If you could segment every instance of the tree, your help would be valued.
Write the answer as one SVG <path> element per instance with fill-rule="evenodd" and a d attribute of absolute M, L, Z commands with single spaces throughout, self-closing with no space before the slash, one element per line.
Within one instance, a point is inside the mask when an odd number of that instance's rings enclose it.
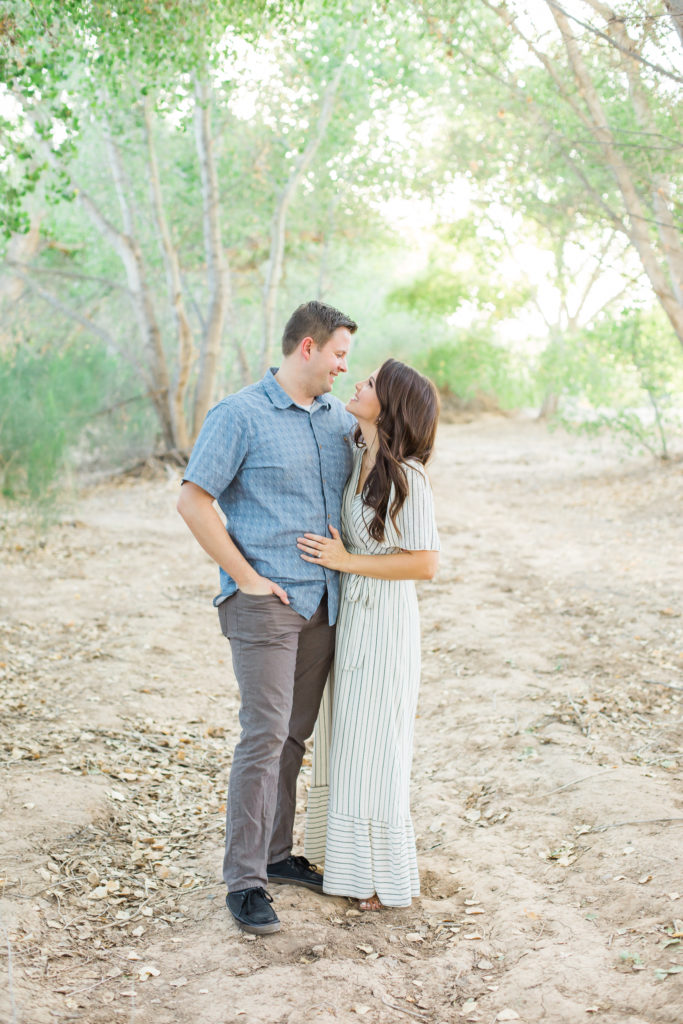
<path fill-rule="evenodd" d="M 125 292 L 133 312 L 141 345 L 128 347 L 125 354 L 137 364 L 158 415 L 166 447 L 188 449 L 211 403 L 230 295 L 229 277 L 223 242 L 215 149 L 211 121 L 212 107 L 211 68 L 224 41 L 226 26 L 237 19 L 247 36 L 254 29 L 252 18 L 263 13 L 266 3 L 165 2 L 141 6 L 131 2 L 87 5 L 45 2 L 15 5 L 14 17 L 3 19 L 2 70 L 22 115 L 5 124 L 8 135 L 26 139 L 18 156 L 27 158 L 29 169 L 6 194 L 7 223 L 15 229 L 22 224 L 18 201 L 35 186 L 45 167 L 52 175 L 45 188 L 79 205 L 102 240 L 114 250 L 125 273 Z M 191 106 L 202 213 L 206 308 L 193 328 L 182 285 L 181 261 L 168 218 L 156 150 L 157 115 L 169 105 L 169 95 Z M 166 275 L 166 305 L 172 312 L 177 354 L 172 358 L 165 343 L 158 294 L 152 283 L 154 267 L 146 247 L 139 200 L 126 169 L 121 143 L 130 141 L 131 128 L 142 136 L 146 149 L 145 173 L 153 231 Z M 107 197 L 95 193 L 79 179 L 77 157 L 85 137 L 94 142 L 107 164 L 119 212 L 108 209 Z M 73 309 L 32 277 L 29 266 L 9 256 L 14 273 L 62 313 L 76 319 L 112 348 L 121 349 L 111 329 Z M 277 15 L 277 5 L 268 5 L 271 18 Z"/>
<path fill-rule="evenodd" d="M 472 5 L 463 3 L 451 14 L 436 5 L 426 5 L 432 31 L 453 44 L 454 37 L 465 73 L 454 77 L 454 91 L 473 92 L 478 102 L 468 153 L 476 166 L 474 174 L 528 212 L 535 206 L 553 202 L 624 236 L 632 246 L 677 338 L 683 346 L 683 251 L 679 222 L 679 194 L 683 169 L 678 158 L 677 126 L 681 107 L 680 91 L 670 84 L 683 82 L 676 70 L 672 21 L 661 17 L 662 6 L 654 0 L 640 4 L 637 12 L 624 12 L 598 0 L 583 0 L 580 14 L 572 4 L 572 15 L 554 0 L 546 0 L 548 23 L 541 26 L 528 19 L 522 4 L 479 0 L 482 17 L 475 18 Z M 504 25 L 507 35 L 501 37 L 491 17 Z M 486 139 L 478 158 L 474 142 Z"/>
<path fill-rule="evenodd" d="M 151 50 L 147 30 L 157 39 L 157 27 L 137 22 L 129 4 L 121 5 L 121 19 L 130 18 L 139 44 L 133 55 L 117 29 L 112 40 L 108 21 L 61 27 L 78 51 L 82 66 L 59 55 L 53 74 L 62 86 L 52 104 L 18 70 L 14 94 L 20 104 L 36 169 L 47 163 L 42 182 L 46 193 L 83 211 L 90 226 L 88 259 L 95 260 L 95 238 L 107 244 L 125 273 L 123 283 L 111 265 L 100 284 L 125 295 L 135 316 L 135 344 L 131 344 L 100 317 L 93 319 L 46 287 L 45 274 L 65 270 L 14 259 L 11 266 L 27 287 L 136 363 L 156 409 L 166 447 L 188 448 L 215 396 L 217 373 L 228 356 L 242 384 L 261 374 L 271 361 L 286 257 L 296 246 L 295 233 L 326 235 L 329 248 L 330 211 L 355 207 L 366 221 L 371 192 L 421 188 L 416 167 L 420 151 L 409 131 L 421 119 L 415 103 L 428 91 L 430 68 L 417 24 L 342 2 L 320 4 L 312 1 L 289 11 L 285 31 L 271 15 L 257 35 L 252 24 L 221 34 L 200 3 L 208 38 L 198 43 L 181 11 L 178 47 L 160 41 L 161 56 Z M 244 282 L 250 293 L 260 290 L 260 337 L 244 341 L 236 325 Z M 393 103 L 400 104 L 406 135 L 399 141 L 382 136 L 371 158 L 356 133 L 379 134 Z M 83 47 L 78 32 L 88 29 L 120 61 L 122 52 L 131 58 L 133 73 L 126 77 L 99 69 L 99 42 Z M 201 198 L 202 237 L 196 232 L 189 195 Z M 240 111 L 250 87 L 256 100 L 247 118 Z M 187 142 L 193 136 L 195 153 L 190 157 Z M 57 114 L 58 140 L 51 128 Z M 186 195 L 177 185 L 182 173 Z M 103 186 L 103 170 L 112 184 Z M 82 280 L 91 275 L 81 266 Z"/>

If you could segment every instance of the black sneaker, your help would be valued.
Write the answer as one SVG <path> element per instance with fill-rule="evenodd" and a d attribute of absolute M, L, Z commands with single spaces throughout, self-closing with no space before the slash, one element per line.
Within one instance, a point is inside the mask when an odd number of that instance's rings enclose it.
<path fill-rule="evenodd" d="M 230 893 L 226 897 L 226 905 L 241 929 L 246 932 L 258 935 L 274 933 L 280 930 L 281 924 L 271 905 L 274 901 L 263 887 L 253 887 L 247 889 Z"/>
<path fill-rule="evenodd" d="M 318 892 L 322 892 L 323 882 L 323 875 L 315 870 L 308 860 L 302 856 L 290 856 L 283 860 L 267 866 L 267 877 L 270 882 L 299 885 Z"/>

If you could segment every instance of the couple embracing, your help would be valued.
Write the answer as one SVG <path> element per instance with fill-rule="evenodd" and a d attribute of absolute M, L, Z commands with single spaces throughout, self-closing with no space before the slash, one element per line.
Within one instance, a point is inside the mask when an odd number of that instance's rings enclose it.
<path fill-rule="evenodd" d="M 296 309 L 283 330 L 281 367 L 269 370 L 262 380 L 223 400 L 210 411 L 193 449 L 177 507 L 197 540 L 220 567 L 221 591 L 216 600 L 222 632 L 229 639 L 241 700 L 241 734 L 233 758 L 228 791 L 224 866 L 228 908 L 242 930 L 265 935 L 281 928 L 266 887 L 269 882 L 302 885 L 315 891 L 356 898 L 362 910 L 407 906 L 420 891 L 409 803 L 409 782 L 420 669 L 419 616 L 413 580 L 432 578 L 437 569 L 439 544 L 430 486 L 424 468 L 434 447 L 439 401 L 432 382 L 393 358 L 359 384 L 346 407 L 330 394 L 336 375 L 345 372 L 356 323 L 333 307 L 312 300 Z M 304 851 L 325 873 L 292 851 L 297 782 L 305 746 L 317 722 Z M 214 506 L 215 499 L 226 517 L 225 527 Z"/>

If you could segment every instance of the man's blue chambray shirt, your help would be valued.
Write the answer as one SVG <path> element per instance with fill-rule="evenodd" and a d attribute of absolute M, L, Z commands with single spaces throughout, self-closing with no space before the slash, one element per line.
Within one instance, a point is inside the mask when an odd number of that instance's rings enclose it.
<path fill-rule="evenodd" d="M 339 597 L 339 573 L 301 559 L 296 538 L 307 531 L 329 536 L 328 524 L 340 528 L 341 496 L 352 467 L 352 432 L 356 422 L 338 399 L 328 395 L 317 396 L 310 413 L 296 405 L 275 379 L 272 367 L 259 382 L 223 399 L 209 412 L 195 444 L 183 479 L 197 485 L 215 497 L 226 518 L 226 528 L 241 553 L 259 574 L 278 583 L 287 592 L 293 609 L 307 619 L 315 612 L 327 587 L 329 623 L 336 622 Z M 215 606 L 238 590 L 235 582 L 221 567 L 220 572 L 221 593 L 214 599 Z"/>

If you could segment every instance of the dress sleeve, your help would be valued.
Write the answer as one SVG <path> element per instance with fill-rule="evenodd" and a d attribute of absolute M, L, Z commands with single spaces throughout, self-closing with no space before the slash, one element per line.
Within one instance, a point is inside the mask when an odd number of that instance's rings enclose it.
<path fill-rule="evenodd" d="M 405 464 L 409 487 L 409 493 L 397 517 L 397 525 L 400 532 L 398 544 L 403 550 L 441 550 L 435 516 L 433 496 L 430 484 L 424 469 L 410 464 Z"/>

